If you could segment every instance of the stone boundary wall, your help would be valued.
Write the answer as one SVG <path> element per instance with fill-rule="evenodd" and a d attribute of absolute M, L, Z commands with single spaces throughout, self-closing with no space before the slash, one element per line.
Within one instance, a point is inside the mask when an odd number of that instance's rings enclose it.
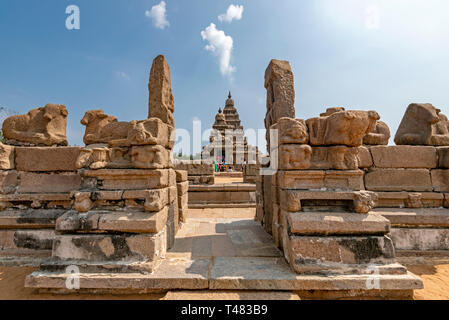
<path fill-rule="evenodd" d="M 214 175 L 215 171 L 213 163 L 198 161 L 191 161 L 185 160 L 183 161 L 177 160 L 173 163 L 176 170 L 184 170 L 188 172 L 188 180 L 190 185 L 206 184 L 211 185 L 215 183 L 215 179 Z"/>
<path fill-rule="evenodd" d="M 85 147 L 66 146 L 67 140 L 65 136 L 67 112 L 65 106 L 49 104 L 42 108 L 34 109 L 25 115 L 13 116 L 5 120 L 2 130 L 8 144 L 0 144 L 0 263 L 40 265 L 43 270 L 60 271 L 69 265 L 77 265 L 85 272 L 127 272 L 131 270 L 142 272 L 154 272 L 168 249 L 173 246 L 176 233 L 185 216 L 188 203 L 188 179 L 186 171 L 174 170 L 171 153 L 174 142 L 174 102 L 172 93 L 169 66 L 162 55 L 153 60 L 148 86 L 149 92 L 149 119 L 121 122 L 99 110 L 87 111 L 81 122 L 86 128 L 84 137 Z"/>

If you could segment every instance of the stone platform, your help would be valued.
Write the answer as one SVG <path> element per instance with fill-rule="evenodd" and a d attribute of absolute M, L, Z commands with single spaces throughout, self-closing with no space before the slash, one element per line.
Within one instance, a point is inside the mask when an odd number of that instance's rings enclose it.
<path fill-rule="evenodd" d="M 418 289 L 422 287 L 420 278 L 401 269 L 397 263 L 379 268 L 378 280 L 380 290 L 376 289 L 368 290 L 367 287 L 373 276 L 369 274 L 347 275 L 314 275 L 296 274 L 285 261 L 281 252 L 273 245 L 273 240 L 254 219 L 255 210 L 251 208 L 241 209 L 232 209 L 216 208 L 214 209 L 189 209 L 185 223 L 177 235 L 174 247 L 167 252 L 159 267 L 153 274 L 133 273 L 84 273 L 80 275 L 80 292 L 97 293 L 103 292 L 132 293 L 158 292 L 172 290 L 265 290 L 298 291 L 310 298 L 343 298 L 364 296 L 391 298 L 410 298 L 412 294 L 411 288 Z M 26 287 L 60 293 L 69 293 L 74 291 L 66 289 L 66 280 L 72 275 L 64 272 L 40 270 L 29 275 L 26 280 Z M 399 269 L 396 274 L 384 275 L 381 268 Z"/>
<path fill-rule="evenodd" d="M 256 185 L 252 184 L 237 182 L 227 182 L 225 183 L 217 183 L 213 185 L 190 185 L 188 193 L 188 205 L 191 209 L 214 208 L 241 208 L 256 207 Z"/>
<path fill-rule="evenodd" d="M 397 250 L 419 250 L 423 251 L 444 250 L 449 250 L 449 210 L 445 208 L 378 208 L 374 210 L 377 214 L 381 215 L 389 220 L 391 224 L 390 236 Z"/>

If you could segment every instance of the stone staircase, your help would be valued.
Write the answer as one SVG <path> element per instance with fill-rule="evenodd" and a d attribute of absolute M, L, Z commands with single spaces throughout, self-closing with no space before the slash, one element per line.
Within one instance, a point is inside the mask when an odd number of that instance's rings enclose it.
<path fill-rule="evenodd" d="M 256 188 L 255 184 L 239 183 L 218 183 L 220 184 L 208 185 L 189 185 L 188 197 L 189 201 L 188 204 L 189 208 L 201 209 L 204 208 L 241 208 L 256 207 Z"/>

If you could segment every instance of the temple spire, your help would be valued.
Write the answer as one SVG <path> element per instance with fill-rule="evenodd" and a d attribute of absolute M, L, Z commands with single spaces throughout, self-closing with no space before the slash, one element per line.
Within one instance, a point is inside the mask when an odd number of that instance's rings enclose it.
<path fill-rule="evenodd" d="M 229 91 L 228 98 L 231 99 L 232 98 L 231 91 Z"/>

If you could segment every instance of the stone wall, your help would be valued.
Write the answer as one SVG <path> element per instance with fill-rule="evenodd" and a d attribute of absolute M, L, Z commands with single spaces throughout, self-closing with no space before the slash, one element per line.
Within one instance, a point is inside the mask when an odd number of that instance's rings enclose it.
<path fill-rule="evenodd" d="M 171 153 L 174 141 L 174 101 L 172 97 L 169 66 L 162 55 L 153 60 L 149 82 L 149 119 L 120 123 L 115 117 L 106 115 L 102 110 L 87 111 L 81 122 L 86 128 L 84 139 L 86 147 L 64 146 L 67 111 L 62 105 L 48 105 L 22 116 L 14 116 L 4 121 L 3 128 L 7 144 L 0 144 L 0 243 L 1 261 L 20 264 L 24 260 L 33 265 L 45 258 L 52 258 L 41 265 L 44 270 L 62 270 L 69 265 L 77 265 L 84 272 L 126 272 L 130 270 L 152 273 L 165 254 L 166 250 L 173 246 L 176 233 L 187 211 L 187 172 L 174 169 Z M 52 119 L 60 117 L 62 121 L 50 120 L 50 112 L 56 113 Z"/>
<path fill-rule="evenodd" d="M 215 183 L 214 172 L 215 174 L 214 164 L 209 162 L 198 161 L 194 160 L 195 161 L 183 160 L 176 160 L 174 164 L 176 170 L 183 170 L 187 171 L 189 184 L 194 185 L 203 184 L 207 184 L 211 185 Z"/>
<path fill-rule="evenodd" d="M 382 281 L 404 281 L 402 289 L 411 290 L 421 285 L 405 280 L 408 276 L 406 269 L 395 262 L 395 248 L 390 235 L 391 225 L 390 220 L 372 210 L 377 206 L 390 205 L 392 198 L 397 206 L 427 206 L 438 207 L 443 205 L 445 187 L 440 177 L 445 175 L 439 165 L 438 151 L 435 147 L 385 146 L 390 136 L 389 130 L 376 111 L 348 110 L 340 107 L 328 109 L 318 117 L 305 120 L 294 118 L 294 91 L 284 89 L 293 87 L 293 79 L 289 62 L 272 60 L 265 74 L 265 86 L 267 90 L 267 117 L 264 121 L 274 135 L 267 134 L 271 162 L 262 167 L 274 169 L 274 174 L 261 175 L 256 181 L 257 191 L 263 195 L 257 198 L 256 220 L 261 221 L 266 231 L 272 234 L 274 242 L 283 252 L 292 269 L 299 274 L 329 275 L 338 274 L 355 279 L 375 269 Z M 272 116 L 291 112 L 292 116 Z M 403 280 L 392 280 L 398 276 Z M 272 79 L 277 79 L 275 85 Z"/>

